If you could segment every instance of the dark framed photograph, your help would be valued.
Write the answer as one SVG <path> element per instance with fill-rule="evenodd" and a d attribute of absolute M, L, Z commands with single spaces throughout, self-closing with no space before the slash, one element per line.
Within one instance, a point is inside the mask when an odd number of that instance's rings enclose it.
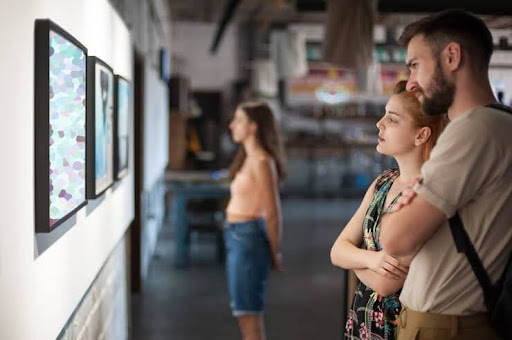
<path fill-rule="evenodd" d="M 114 170 L 116 181 L 128 174 L 129 158 L 129 143 L 130 133 L 131 111 L 131 84 L 124 78 L 118 75 L 115 75 L 114 112 Z"/>
<path fill-rule="evenodd" d="M 77 40 L 67 32 L 49 19 L 36 19 L 35 24 L 35 38 L 34 121 L 35 193 L 35 232 L 50 232 L 72 216 L 87 203 L 86 196 L 86 181 L 87 159 L 86 149 L 87 133 L 87 49 Z"/>
<path fill-rule="evenodd" d="M 114 139 L 113 135 L 114 131 L 113 120 L 114 88 L 114 76 L 112 68 L 100 59 L 96 57 L 87 57 L 87 79 L 88 83 L 87 90 L 87 110 L 88 118 L 87 131 L 88 135 L 87 152 L 88 159 L 87 174 L 87 198 L 94 199 L 98 197 L 113 184 L 114 178 Z"/>

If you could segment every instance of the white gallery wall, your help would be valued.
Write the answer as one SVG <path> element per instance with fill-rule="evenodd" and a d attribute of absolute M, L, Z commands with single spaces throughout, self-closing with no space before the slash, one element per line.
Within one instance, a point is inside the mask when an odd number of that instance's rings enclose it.
<path fill-rule="evenodd" d="M 143 191 L 150 191 L 159 179 L 161 179 L 168 162 L 168 112 L 169 108 L 168 95 L 168 88 L 166 84 L 162 82 L 159 74 L 147 59 L 146 59 L 144 73 L 144 87 L 145 85 L 144 97 L 144 176 Z"/>
<path fill-rule="evenodd" d="M 67 31 L 88 48 L 88 54 L 97 56 L 113 67 L 114 72 L 132 81 L 132 52 L 130 32 L 106 0 L 1 0 L 0 5 L 0 44 L 2 51 L 0 66 L 0 151 L 1 164 L 0 169 L 1 186 L 0 197 L 0 339 L 18 340 L 39 339 L 55 339 L 77 306 L 115 246 L 119 243 L 133 218 L 133 139 L 130 157 L 130 174 L 122 179 L 120 183 L 106 192 L 97 202 L 92 201 L 77 213 L 75 225 L 39 256 L 35 256 L 34 207 L 34 24 L 35 18 L 49 18 Z"/>
<path fill-rule="evenodd" d="M 168 111 L 169 105 L 168 86 L 162 82 L 160 75 L 153 66 L 148 57 L 145 62 L 144 73 L 144 130 L 143 191 L 142 203 L 143 207 L 143 213 L 141 231 L 141 274 L 144 280 L 147 276 L 150 262 L 155 251 L 159 233 L 161 229 L 164 216 L 163 205 L 165 201 L 163 183 L 164 170 L 168 163 Z"/>

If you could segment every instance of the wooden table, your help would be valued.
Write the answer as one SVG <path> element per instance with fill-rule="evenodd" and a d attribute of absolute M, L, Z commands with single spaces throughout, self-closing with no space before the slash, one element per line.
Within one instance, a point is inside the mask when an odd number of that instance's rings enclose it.
<path fill-rule="evenodd" d="M 173 210 L 176 215 L 177 232 L 176 249 L 174 264 L 179 268 L 183 268 L 188 266 L 189 258 L 189 249 L 187 240 L 188 226 L 186 215 L 187 200 L 193 198 L 217 198 L 221 199 L 230 197 L 229 182 L 224 178 L 219 179 L 217 173 L 197 171 L 191 172 L 167 172 L 165 175 L 166 191 L 173 194 L 174 208 Z"/>

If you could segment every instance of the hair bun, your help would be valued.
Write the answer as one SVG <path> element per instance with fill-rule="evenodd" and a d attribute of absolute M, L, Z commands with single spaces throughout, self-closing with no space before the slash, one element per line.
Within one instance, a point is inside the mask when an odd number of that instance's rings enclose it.
<path fill-rule="evenodd" d="M 395 86 L 393 92 L 395 94 L 399 94 L 405 92 L 406 90 L 407 81 L 405 80 L 400 80 Z"/>

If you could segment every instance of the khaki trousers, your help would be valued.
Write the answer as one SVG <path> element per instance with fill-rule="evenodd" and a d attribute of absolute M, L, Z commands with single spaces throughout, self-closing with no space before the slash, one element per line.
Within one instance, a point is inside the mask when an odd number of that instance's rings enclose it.
<path fill-rule="evenodd" d="M 398 340 L 441 340 L 445 339 L 456 340 L 479 340 L 483 339 L 487 340 L 500 339 L 496 332 L 490 326 L 485 313 L 467 316 L 460 316 L 418 312 L 409 309 L 403 305 L 399 319 Z"/>

